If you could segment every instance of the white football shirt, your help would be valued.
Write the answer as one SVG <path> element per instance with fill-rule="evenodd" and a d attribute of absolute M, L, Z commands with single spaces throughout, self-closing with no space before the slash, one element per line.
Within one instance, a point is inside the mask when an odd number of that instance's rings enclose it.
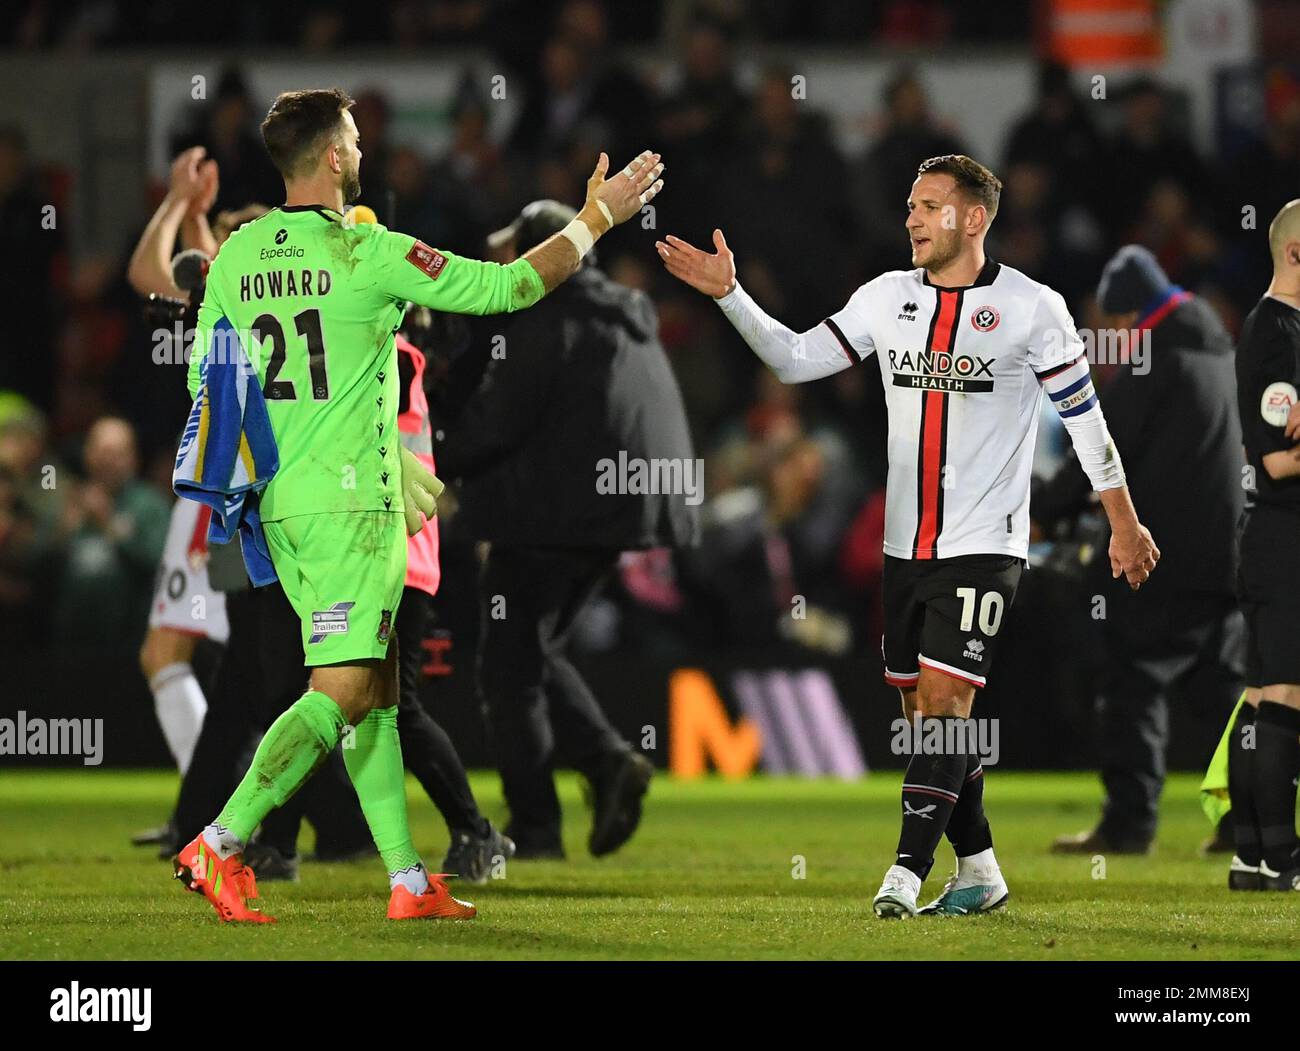
<path fill-rule="evenodd" d="M 955 289 L 932 286 L 924 269 L 887 272 L 858 288 L 845 307 L 810 331 L 796 335 L 763 314 L 739 287 L 718 303 L 754 349 L 788 382 L 811 379 L 862 364 L 874 356 L 884 384 L 888 414 L 888 467 L 884 551 L 893 557 L 925 560 L 976 554 L 1027 556 L 1030 482 L 1040 403 L 1046 390 L 1066 425 L 1096 489 L 1123 485 L 1122 466 L 1105 427 L 1081 340 L 1061 295 L 1014 269 L 989 260 L 972 285 Z"/>

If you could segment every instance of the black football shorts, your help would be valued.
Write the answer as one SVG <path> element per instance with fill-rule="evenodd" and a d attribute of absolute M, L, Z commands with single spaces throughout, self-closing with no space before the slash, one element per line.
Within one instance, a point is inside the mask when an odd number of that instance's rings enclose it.
<path fill-rule="evenodd" d="M 1260 507 L 1244 514 L 1239 535 L 1238 600 L 1247 628 L 1246 685 L 1255 688 L 1277 684 L 1300 684 L 1300 577 L 1300 515 L 1281 509 Z"/>
<path fill-rule="evenodd" d="M 915 689 L 923 665 L 979 687 L 985 686 L 998 639 L 1017 589 L 1025 564 L 1019 557 L 998 555 L 971 555 L 933 560 L 901 559 L 886 555 L 883 578 L 884 635 L 882 642 L 886 682 L 902 689 Z"/>

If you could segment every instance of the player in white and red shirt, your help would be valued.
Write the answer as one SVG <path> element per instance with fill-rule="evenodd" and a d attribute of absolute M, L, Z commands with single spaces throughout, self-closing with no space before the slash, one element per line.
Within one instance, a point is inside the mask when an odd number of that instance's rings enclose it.
<path fill-rule="evenodd" d="M 884 583 L 886 680 L 900 689 L 906 719 L 937 720 L 948 746 L 938 754 L 912 754 L 902 788 L 903 819 L 898 851 L 873 905 L 881 917 L 915 916 L 919 891 L 945 831 L 958 857 L 958 871 L 926 912 L 965 914 L 995 909 L 1008 899 L 982 804 L 983 772 L 969 721 L 976 688 L 986 684 L 998 632 L 1018 585 L 1028 547 L 1030 481 L 1039 407 L 1045 391 L 1060 414 L 1074 447 L 1111 522 L 1111 569 L 1138 589 L 1160 557 L 1149 532 L 1139 523 L 1092 383 L 1082 342 L 1060 294 L 985 256 L 984 239 L 997 210 L 1002 184 L 990 171 L 964 155 L 946 155 L 923 162 L 906 206 L 914 269 L 883 274 L 857 289 L 844 308 L 807 332 L 796 333 L 766 314 L 736 282 L 734 259 L 719 229 L 714 232 L 715 253 L 705 253 L 672 236 L 655 245 L 670 273 L 714 299 L 751 348 L 785 382 L 807 382 L 874 360 L 884 383 L 889 424 Z"/>

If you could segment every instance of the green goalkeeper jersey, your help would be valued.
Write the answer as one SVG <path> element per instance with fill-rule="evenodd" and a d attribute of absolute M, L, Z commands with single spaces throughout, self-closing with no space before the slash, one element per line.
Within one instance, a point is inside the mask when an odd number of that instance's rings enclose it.
<path fill-rule="evenodd" d="M 530 263 L 520 258 L 507 266 L 458 257 L 376 224 L 346 225 L 339 213 L 319 206 L 279 207 L 232 233 L 210 267 L 189 366 L 189 393 L 197 394 L 201 359 L 209 352 L 213 327 L 224 316 L 238 335 L 260 380 L 281 462 L 260 503 L 261 517 L 269 521 L 318 512 L 403 511 L 398 426 L 399 385 L 394 339 L 408 301 L 440 311 L 481 315 L 527 308 L 545 295 L 541 279 Z"/>

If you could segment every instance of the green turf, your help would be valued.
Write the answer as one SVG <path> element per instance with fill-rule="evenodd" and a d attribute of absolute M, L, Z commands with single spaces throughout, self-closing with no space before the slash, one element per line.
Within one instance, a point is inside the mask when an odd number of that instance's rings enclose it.
<path fill-rule="evenodd" d="M 0 957 L 25 959 L 248 958 L 414 958 L 1169 959 L 1294 958 L 1297 917 L 1294 895 L 1230 894 L 1225 887 L 1226 860 L 1199 858 L 1196 847 L 1208 831 L 1190 775 L 1172 777 L 1166 791 L 1158 850 L 1152 859 L 1114 857 L 1099 861 L 1051 856 L 1044 849 L 1053 835 L 1087 827 L 1095 816 L 1100 791 L 1093 775 L 990 773 L 986 795 L 999 855 L 1013 895 L 1009 908 L 983 917 L 878 921 L 869 906 L 896 840 L 899 774 L 885 771 L 858 783 L 766 779 L 683 783 L 657 777 L 640 834 L 618 855 L 595 861 L 584 852 L 587 819 L 575 780 L 562 780 L 569 862 L 511 863 L 504 879 L 462 893 L 479 904 L 480 919 L 469 923 L 385 923 L 386 880 L 378 862 L 304 866 L 300 884 L 264 886 L 264 904 L 281 922 L 261 927 L 221 926 L 202 898 L 184 893 L 152 851 L 128 846 L 129 833 L 158 821 L 174 793 L 175 777 L 161 773 L 9 771 L 0 780 Z M 412 781 L 409 785 L 417 843 L 436 864 L 447 842 L 440 820 Z M 473 786 L 491 814 L 502 809 L 496 777 L 476 774 Z M 946 844 L 924 893 L 938 893 L 951 857 Z M 806 878 L 793 878 L 800 857 Z"/>

